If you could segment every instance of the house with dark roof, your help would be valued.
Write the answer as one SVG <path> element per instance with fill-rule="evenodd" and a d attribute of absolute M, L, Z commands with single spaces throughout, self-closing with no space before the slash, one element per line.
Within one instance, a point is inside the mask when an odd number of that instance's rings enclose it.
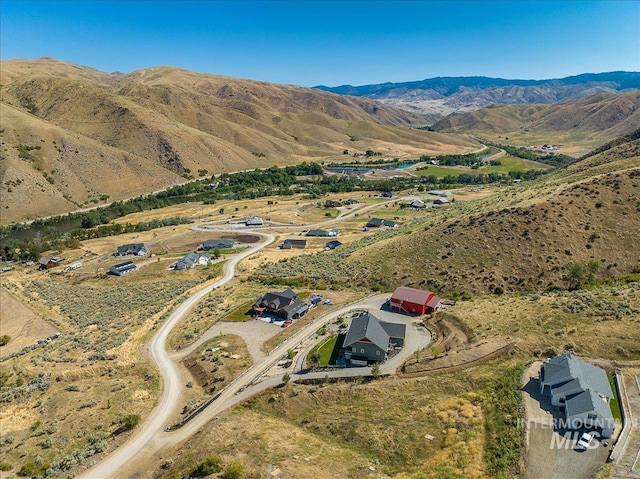
<path fill-rule="evenodd" d="M 366 227 L 382 227 L 382 226 L 394 228 L 397 226 L 397 223 L 393 221 L 384 219 L 375 218 L 371 218 L 366 225 Z"/>
<path fill-rule="evenodd" d="M 439 197 L 438 199 L 434 200 L 433 204 L 436 205 L 444 205 L 449 203 L 450 202 L 448 198 L 444 197 Z"/>
<path fill-rule="evenodd" d="M 286 319 L 297 319 L 303 316 L 309 310 L 309 305 L 300 300 L 297 295 L 290 289 L 280 292 L 271 292 L 267 293 L 256 301 L 252 308 L 252 315 L 256 316 L 269 315 L 274 315 Z"/>
<path fill-rule="evenodd" d="M 433 293 L 428 291 L 403 286 L 396 289 L 390 299 L 389 304 L 390 309 L 394 311 L 415 315 L 421 315 L 439 310 L 443 301 Z"/>
<path fill-rule="evenodd" d="M 333 240 L 326 243 L 325 248 L 327 250 L 332 250 L 342 246 L 342 243 L 340 241 L 336 240 Z"/>
<path fill-rule="evenodd" d="M 114 265 L 109 269 L 109 273 L 118 276 L 122 276 L 128 274 L 137 270 L 137 266 L 131 261 L 128 261 Z"/>
<path fill-rule="evenodd" d="M 291 239 L 286 239 L 283 243 L 281 247 L 283 249 L 290 249 L 294 248 L 299 249 L 305 249 L 307 245 L 307 240 Z"/>
<path fill-rule="evenodd" d="M 147 255 L 148 251 L 143 243 L 138 243 L 134 244 L 126 244 L 118 247 L 115 256 L 126 256 L 130 255 L 141 256 Z"/>
<path fill-rule="evenodd" d="M 235 242 L 231 239 L 218 239 L 214 240 L 207 240 L 203 242 L 201 249 L 205 251 L 224 249 L 228 249 L 233 248 Z"/>
<path fill-rule="evenodd" d="M 321 229 L 315 229 L 309 230 L 306 234 L 306 236 L 317 237 L 334 237 L 338 235 L 339 231 L 337 228 L 333 228 L 329 230 Z"/>
<path fill-rule="evenodd" d="M 611 437 L 615 424 L 609 404 L 610 400 L 614 397 L 606 372 L 602 369 L 579 359 L 570 352 L 550 359 L 541 366 L 539 379 L 541 395 L 545 395 L 550 397 L 552 405 L 564 408 L 566 422 L 569 427 L 576 429 L 583 427 L 594 428 L 601 430 L 601 437 Z"/>
<path fill-rule="evenodd" d="M 384 361 L 387 357 L 389 352 L 396 347 L 402 347 L 406 334 L 406 325 L 402 324 L 390 323 L 383 322 L 373 315 L 367 312 L 364 312 L 353 319 L 350 327 L 344 341 L 343 346 L 345 357 L 351 361 L 359 362 L 364 361 L 371 362 Z"/>

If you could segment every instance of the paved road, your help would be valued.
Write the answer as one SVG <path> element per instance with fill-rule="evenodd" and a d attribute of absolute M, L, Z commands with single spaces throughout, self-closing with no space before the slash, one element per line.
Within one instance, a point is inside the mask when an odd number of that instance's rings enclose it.
<path fill-rule="evenodd" d="M 236 265 L 243 259 L 275 240 L 274 236 L 267 233 L 256 233 L 265 240 L 235 255 L 225 264 L 223 277 L 215 283 L 197 292 L 182 303 L 170 316 L 153 338 L 149 346 L 151 356 L 156 364 L 163 379 L 163 389 L 159 404 L 143 424 L 142 428 L 135 433 L 128 441 L 108 456 L 101 462 L 78 477 L 89 479 L 119 477 L 118 470 L 121 466 L 132 460 L 136 455 L 150 443 L 154 435 L 165 428 L 168 420 L 178 407 L 182 391 L 182 377 L 178 368 L 168 355 L 165 346 L 168 335 L 173 328 L 199 301 L 213 290 L 227 283 L 234 277 Z"/>

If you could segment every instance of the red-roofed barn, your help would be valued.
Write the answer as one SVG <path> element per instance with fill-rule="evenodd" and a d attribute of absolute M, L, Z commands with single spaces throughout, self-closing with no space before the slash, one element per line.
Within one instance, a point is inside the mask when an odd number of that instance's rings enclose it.
<path fill-rule="evenodd" d="M 393 294 L 390 300 L 390 308 L 395 311 L 416 315 L 421 315 L 438 310 L 441 304 L 441 299 L 431 292 L 408 287 L 398 287 Z"/>

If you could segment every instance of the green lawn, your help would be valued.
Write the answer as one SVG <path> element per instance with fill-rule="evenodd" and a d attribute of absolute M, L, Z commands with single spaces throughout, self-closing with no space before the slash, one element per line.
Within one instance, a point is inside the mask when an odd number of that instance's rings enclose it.
<path fill-rule="evenodd" d="M 489 173 L 493 172 L 500 173 L 506 173 L 520 171 L 547 169 L 551 167 L 550 166 L 537 162 L 515 157 L 505 156 L 496 160 L 501 162 L 501 165 L 493 166 L 484 166 L 476 170 L 471 171 L 479 171 L 485 173 Z"/>
<path fill-rule="evenodd" d="M 251 309 L 255 302 L 255 299 L 251 299 L 234 310 L 226 316 L 223 320 L 233 322 L 239 322 L 246 321 L 250 319 L 250 315 L 246 313 L 248 313 Z"/>
<path fill-rule="evenodd" d="M 454 176 L 458 176 L 465 173 L 470 174 L 476 174 L 480 171 L 464 167 L 460 167 L 454 168 L 455 167 L 437 166 L 430 166 L 426 169 L 416 170 L 415 174 L 419 176 L 435 176 L 438 178 L 443 178 L 449 175 Z"/>
<path fill-rule="evenodd" d="M 454 176 L 458 176 L 462 174 L 469 174 L 476 175 L 480 173 L 506 173 L 513 172 L 544 169 L 549 168 L 549 166 L 537 162 L 514 157 L 507 156 L 496 160 L 501 162 L 501 165 L 491 166 L 483 166 L 477 169 L 473 169 L 466 167 L 430 166 L 426 169 L 416 170 L 415 174 L 419 176 L 435 176 L 438 178 L 443 178 L 448 175 Z"/>
<path fill-rule="evenodd" d="M 308 357 L 312 357 L 314 353 L 318 352 L 320 356 L 320 366 L 335 365 L 339 352 L 346 336 L 342 334 L 337 335 L 333 335 L 328 337 L 317 345 L 309 352 Z"/>
<path fill-rule="evenodd" d="M 615 381 L 614 376 L 608 375 L 609 382 L 614 396 L 610 402 L 610 407 L 613 417 L 618 420 L 622 421 L 622 416 L 621 412 L 619 399 L 617 395 L 617 391 L 615 385 Z"/>

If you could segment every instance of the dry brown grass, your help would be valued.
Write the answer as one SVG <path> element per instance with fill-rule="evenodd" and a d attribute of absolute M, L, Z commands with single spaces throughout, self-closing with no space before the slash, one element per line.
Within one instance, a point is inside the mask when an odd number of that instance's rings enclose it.
<path fill-rule="evenodd" d="M 448 375 L 443 379 L 424 378 L 420 380 L 311 385 L 291 384 L 284 388 L 268 391 L 249 401 L 247 405 L 224 414 L 163 459 L 166 469 L 160 469 L 160 461 L 156 462 L 154 477 L 163 478 L 183 474 L 209 454 L 219 454 L 225 462 L 240 459 L 250 476 L 262 477 L 278 466 L 287 477 L 345 477 L 349 478 L 376 477 L 381 474 L 398 479 L 435 477 L 446 472 L 473 478 L 487 478 L 483 457 L 483 430 L 484 422 L 480 396 L 472 392 L 474 385 L 487 371 L 478 370 L 477 374 L 461 373 Z M 426 438 L 427 434 L 434 436 L 433 441 Z"/>
<path fill-rule="evenodd" d="M 21 349 L 26 346 L 36 344 L 38 340 L 43 340 L 58 331 L 56 326 L 44 320 L 40 315 L 10 294 L 6 289 L 0 287 L 0 331 L 2 335 L 8 335 L 12 338 L 8 344 L 0 348 L 0 355 L 5 356 Z"/>
<path fill-rule="evenodd" d="M 2 62 L 2 95 L 3 179 L 20 184 L 10 188 L 4 182 L 0 187 L 2 193 L 3 223 L 70 211 L 104 202 L 103 194 L 111 201 L 128 198 L 184 182 L 183 175 L 197 176 L 200 169 L 208 174 L 337 158 L 345 148 L 364 153 L 367 148 L 374 147 L 391 156 L 402 157 L 473 150 L 478 146 L 468 138 L 405 128 L 412 123 L 425 124 L 420 115 L 390 108 L 367 99 L 340 97 L 316 90 L 199 74 L 172 68 L 154 68 L 118 77 L 49 60 Z M 19 159 L 17 145 L 39 146 L 42 150 L 33 150 L 34 160 Z M 26 111 L 31 102 L 35 107 L 31 114 Z"/>

